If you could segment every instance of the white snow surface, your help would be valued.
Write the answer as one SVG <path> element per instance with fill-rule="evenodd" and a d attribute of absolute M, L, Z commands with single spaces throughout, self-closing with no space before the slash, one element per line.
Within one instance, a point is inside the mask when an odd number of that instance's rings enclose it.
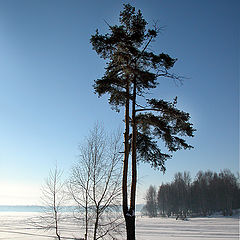
<path fill-rule="evenodd" d="M 239 239 L 239 218 L 235 217 L 229 218 L 217 217 L 205 218 L 192 218 L 187 220 L 175 220 L 175 218 L 138 218 L 137 221 L 137 240 L 149 239 L 150 240 L 174 240 L 172 239 L 183 240 L 189 239 L 194 240 L 216 240 Z"/>
<path fill-rule="evenodd" d="M 218 240 L 239 239 L 239 216 L 229 217 L 221 217 L 217 216 L 213 217 L 197 218 L 191 218 L 187 220 L 175 220 L 175 218 L 151 218 L 138 216 L 136 220 L 136 240 L 174 240 L 172 239 L 181 240 Z M 28 240 L 33 239 L 35 240 L 54 239 L 54 233 L 33 227 L 28 224 L 30 218 L 34 217 L 38 213 L 12 213 L 9 212 L 5 213 L 0 213 L 0 240 Z M 74 237 L 83 237 L 84 233 L 80 226 L 73 222 L 71 217 L 61 225 L 61 233 L 64 239 L 74 239 Z"/>

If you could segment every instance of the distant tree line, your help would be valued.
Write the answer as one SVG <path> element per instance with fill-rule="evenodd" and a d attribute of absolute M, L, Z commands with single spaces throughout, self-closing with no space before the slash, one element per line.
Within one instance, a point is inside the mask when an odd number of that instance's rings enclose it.
<path fill-rule="evenodd" d="M 158 192 L 155 186 L 150 186 L 146 194 L 146 203 L 142 210 L 143 213 L 151 217 L 155 217 L 159 215 L 164 216 L 170 216 L 174 215 L 178 217 L 195 216 L 205 216 L 210 215 L 216 212 L 222 212 L 223 216 L 232 215 L 232 210 L 240 208 L 240 190 L 239 173 L 236 177 L 230 170 L 226 169 L 219 173 L 208 171 L 199 171 L 193 181 L 191 181 L 191 177 L 189 172 L 180 173 L 180 172 L 176 173 L 172 182 L 159 185 Z"/>

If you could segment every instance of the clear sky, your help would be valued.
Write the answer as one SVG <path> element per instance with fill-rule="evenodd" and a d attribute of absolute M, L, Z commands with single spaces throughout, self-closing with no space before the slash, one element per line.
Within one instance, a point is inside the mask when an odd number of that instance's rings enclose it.
<path fill-rule="evenodd" d="M 171 100 L 178 95 L 178 107 L 191 114 L 193 123 L 197 131 L 190 143 L 195 146 L 194 150 L 177 152 L 166 164 L 167 170 L 165 174 L 153 170 L 146 165 L 139 165 L 139 193 L 138 202 L 142 202 L 145 190 L 151 184 L 158 186 L 163 182 L 171 181 L 174 174 L 179 171 L 190 171 L 193 177 L 200 170 L 210 169 L 216 172 L 228 167 L 235 174 L 239 169 L 239 52 L 239 15 L 240 5 L 238 0 L 204 0 L 200 1 L 182 0 L 170 0 L 104 1 L 58 0 L 0 0 L 0 204 L 37 204 L 41 186 L 49 171 L 58 162 L 59 167 L 64 169 L 67 174 L 78 153 L 78 146 L 96 121 L 103 122 L 106 129 L 112 130 L 123 126 L 124 112 L 115 113 L 107 103 L 107 96 L 99 99 L 93 92 L 92 85 L 95 79 L 100 78 L 104 72 L 104 61 L 98 57 L 92 49 L 89 39 L 98 27 L 100 33 L 106 33 L 108 29 L 104 20 L 111 24 L 118 23 L 119 13 L 122 9 L 122 4 L 129 2 L 142 12 L 150 27 L 156 19 L 163 30 L 157 40 L 151 47 L 156 53 L 164 52 L 178 59 L 173 71 L 188 78 L 182 87 L 178 87 L 170 80 L 160 80 L 160 85 L 154 93 L 156 97 Z"/>

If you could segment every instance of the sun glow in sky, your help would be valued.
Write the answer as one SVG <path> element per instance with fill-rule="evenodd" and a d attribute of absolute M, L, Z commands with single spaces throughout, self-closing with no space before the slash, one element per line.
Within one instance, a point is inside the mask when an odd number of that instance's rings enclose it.
<path fill-rule="evenodd" d="M 5 182 L 1 182 L 0 184 L 1 194 L 0 205 L 41 205 L 41 201 L 40 199 L 41 193 L 40 188 L 38 185 L 34 185 L 28 182 L 24 184 L 25 183 L 20 183 L 12 182 L 14 183 Z"/>
<path fill-rule="evenodd" d="M 122 9 L 122 4 L 128 2 L 141 11 L 151 27 L 156 19 L 163 30 L 156 42 L 150 47 L 157 53 L 164 52 L 178 59 L 173 71 L 186 77 L 184 85 L 180 87 L 168 80 L 161 80 L 158 89 L 153 91 L 154 97 L 171 100 L 178 96 L 178 108 L 190 113 L 194 126 L 197 130 L 194 138 L 188 140 L 195 148 L 189 151 L 182 151 L 175 154 L 172 160 L 168 160 L 166 174 L 153 170 L 145 164 L 139 165 L 139 195 L 138 202 L 142 202 L 147 187 L 151 184 L 158 186 L 163 182 L 170 181 L 177 171 L 190 171 L 193 178 L 199 170 L 211 170 L 219 172 L 221 169 L 228 168 L 235 173 L 239 170 L 238 152 L 239 94 L 239 1 L 208 0 L 198 1 L 180 0 L 166 1 L 161 0 L 115 1 L 89 1 L 85 2 L 76 0 L 67 1 L 61 0 L 1 0 L 0 5 L 0 199 L 0 204 L 39 204 L 40 186 L 56 162 L 65 172 L 66 177 L 72 164 L 77 158 L 79 145 L 97 120 L 103 123 L 108 131 L 119 127 L 123 128 L 123 110 L 119 113 L 113 112 L 107 102 L 107 97 L 99 98 L 93 93 L 92 85 L 95 79 L 102 77 L 104 70 L 104 61 L 98 57 L 92 49 L 89 39 L 98 27 L 100 33 L 106 33 L 108 28 L 105 22 L 117 25 L 119 13 Z"/>

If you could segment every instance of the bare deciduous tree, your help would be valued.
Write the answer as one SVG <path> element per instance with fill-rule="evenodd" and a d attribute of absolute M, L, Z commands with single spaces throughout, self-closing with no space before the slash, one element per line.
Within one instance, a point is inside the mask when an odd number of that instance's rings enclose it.
<path fill-rule="evenodd" d="M 85 240 L 91 237 L 93 240 L 111 238 L 116 240 L 116 232 L 120 230 L 120 226 L 123 222 L 123 219 L 119 210 L 121 197 L 121 143 L 120 134 L 108 136 L 104 131 L 103 127 L 97 124 L 86 139 L 85 143 L 80 148 L 80 155 L 78 160 L 72 168 L 69 184 L 69 188 L 71 195 L 78 207 L 77 213 L 75 217 L 83 221 L 85 232 Z"/>
<path fill-rule="evenodd" d="M 41 197 L 43 204 L 43 211 L 40 216 L 36 217 L 37 218 L 32 219 L 31 223 L 35 226 L 41 229 L 50 230 L 54 230 L 54 232 L 58 240 L 61 240 L 60 229 L 59 224 L 63 219 L 62 213 L 62 209 L 66 202 L 67 198 L 67 196 L 65 190 L 65 185 L 61 178 L 63 172 L 59 170 L 56 165 L 55 170 L 51 170 L 48 177 L 45 181 L 44 185 L 42 187 L 42 197 Z"/>

